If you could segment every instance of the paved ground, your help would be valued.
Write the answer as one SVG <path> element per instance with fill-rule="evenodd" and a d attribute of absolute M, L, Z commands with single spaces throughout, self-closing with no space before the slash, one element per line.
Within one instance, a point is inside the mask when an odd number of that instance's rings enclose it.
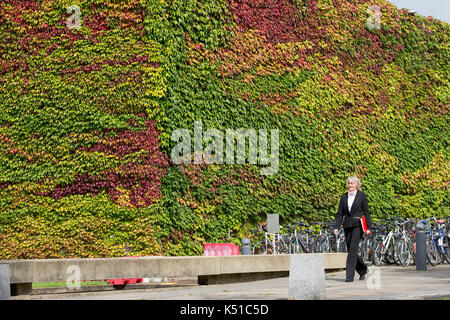
<path fill-rule="evenodd" d="M 364 281 L 360 281 L 356 276 L 354 282 L 345 283 L 345 271 L 326 274 L 326 291 L 327 299 L 344 300 L 388 300 L 399 299 L 403 300 L 412 299 L 450 299 L 450 265 L 446 264 L 433 267 L 429 266 L 427 271 L 416 271 L 415 266 L 409 267 L 388 266 L 376 267 L 369 267 L 369 273 Z M 193 300 L 205 300 L 209 299 L 220 300 L 245 299 L 260 300 L 288 300 L 289 277 L 251 282 L 220 285 L 198 286 L 198 285 L 174 287 L 163 287 L 148 289 L 100 292 L 69 294 L 61 294 L 19 297 L 13 297 L 14 300 L 23 299 L 47 299 L 54 300 L 58 299 L 75 300 L 180 300 L 188 299 Z"/>

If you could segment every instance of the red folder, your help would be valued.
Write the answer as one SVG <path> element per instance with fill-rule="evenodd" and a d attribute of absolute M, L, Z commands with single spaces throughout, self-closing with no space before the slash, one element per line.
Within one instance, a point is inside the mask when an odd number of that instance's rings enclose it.
<path fill-rule="evenodd" d="M 366 219 L 365 217 L 361 217 L 360 220 L 362 228 L 362 229 L 365 233 L 367 230 L 367 226 Z"/>

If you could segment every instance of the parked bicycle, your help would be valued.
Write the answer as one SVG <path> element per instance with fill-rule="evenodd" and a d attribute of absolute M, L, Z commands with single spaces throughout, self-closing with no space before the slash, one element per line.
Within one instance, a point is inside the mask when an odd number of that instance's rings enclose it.
<path fill-rule="evenodd" d="M 334 248 L 336 247 L 336 239 L 332 231 L 334 227 L 334 222 L 319 222 L 319 234 L 315 238 L 312 245 L 312 252 L 334 252 Z"/>
<path fill-rule="evenodd" d="M 429 218 L 421 221 L 426 224 L 427 230 L 426 241 L 427 257 L 429 262 L 433 267 L 439 263 L 443 263 L 446 261 L 450 264 L 450 237 L 446 223 L 445 219 L 437 219 L 434 216 Z"/>
<path fill-rule="evenodd" d="M 269 233 L 266 227 L 262 225 L 259 225 L 264 233 L 264 240 L 258 242 L 253 246 L 252 253 L 255 254 L 275 254 L 288 253 L 287 246 L 282 236 L 278 233 Z"/>
<path fill-rule="evenodd" d="M 295 253 L 301 253 L 299 252 L 308 253 L 312 252 L 312 241 L 310 235 L 312 232 L 308 227 L 308 225 L 302 222 L 298 222 L 294 224 L 288 225 L 281 227 L 289 231 L 288 240 L 288 253 L 294 254 Z M 299 227 L 307 227 L 304 231 Z M 293 234 L 291 230 L 295 230 Z"/>
<path fill-rule="evenodd" d="M 407 245 L 409 242 L 408 238 L 399 230 L 403 223 L 398 222 L 394 219 L 389 219 L 391 226 L 390 230 L 386 228 L 381 230 L 383 231 L 380 234 L 376 235 L 373 244 L 373 261 L 375 265 L 379 266 L 383 260 L 385 262 L 388 264 L 400 263 L 400 258 L 405 264 L 407 259 L 410 260 L 410 253 L 409 248 L 404 246 L 405 242 Z M 401 241 L 401 245 L 397 244 Z M 383 232 L 385 229 L 386 231 L 384 234 Z"/>

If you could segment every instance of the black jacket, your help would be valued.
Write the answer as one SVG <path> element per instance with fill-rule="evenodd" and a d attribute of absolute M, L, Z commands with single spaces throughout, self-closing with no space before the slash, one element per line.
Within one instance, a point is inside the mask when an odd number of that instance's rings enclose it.
<path fill-rule="evenodd" d="M 339 229 L 344 219 L 343 226 L 345 228 L 354 227 L 359 226 L 360 222 L 358 218 L 362 217 L 363 212 L 366 219 L 367 227 L 369 230 L 372 228 L 372 224 L 366 194 L 358 189 L 353 203 L 350 212 L 348 208 L 348 192 L 341 196 L 335 223 L 335 229 Z"/>

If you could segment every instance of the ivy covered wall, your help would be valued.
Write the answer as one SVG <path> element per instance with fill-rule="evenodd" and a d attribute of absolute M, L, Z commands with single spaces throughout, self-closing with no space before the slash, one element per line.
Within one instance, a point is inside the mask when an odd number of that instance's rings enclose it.
<path fill-rule="evenodd" d="M 449 216 L 449 199 L 449 24 L 427 17 L 412 15 L 383 0 L 134 0 L 112 1 L 82 0 L 3 0 L 0 9 L 0 258 L 102 257 L 132 255 L 200 255 L 204 242 L 237 242 L 252 235 L 250 229 L 266 219 L 266 214 L 279 213 L 283 224 L 296 220 L 323 221 L 334 217 L 339 197 L 346 189 L 345 179 L 352 173 L 360 177 L 375 221 L 394 215 L 408 217 Z M 195 121 L 201 121 L 204 129 L 279 129 L 279 167 L 275 175 L 261 175 L 259 164 L 173 164 L 170 155 L 177 142 L 170 139 L 174 131 L 183 127 L 193 134 Z M 371 28 L 369 6 L 380 8 L 380 28 Z M 80 28 L 68 28 L 74 13 L 66 9 L 75 5 L 80 9 Z"/>

